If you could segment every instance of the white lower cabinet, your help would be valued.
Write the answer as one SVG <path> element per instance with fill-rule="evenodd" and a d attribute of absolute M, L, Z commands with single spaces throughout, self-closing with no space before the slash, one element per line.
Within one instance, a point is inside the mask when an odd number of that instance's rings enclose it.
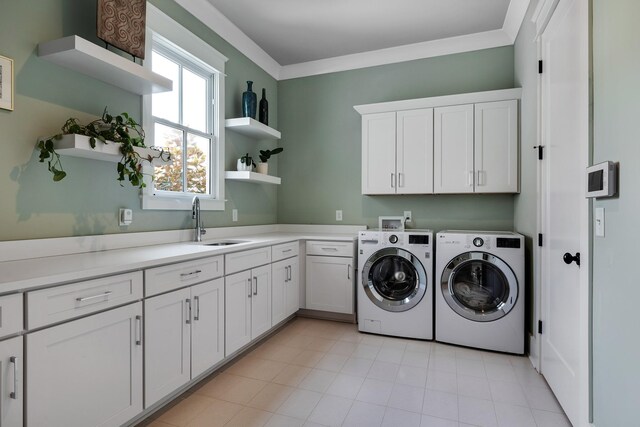
<path fill-rule="evenodd" d="M 271 302 L 271 264 L 234 274 L 225 277 L 225 297 L 226 305 L 225 316 L 226 332 L 225 337 L 226 343 L 224 352 L 227 356 L 233 353 L 254 339 L 270 329 L 272 325 Z"/>
<path fill-rule="evenodd" d="M 224 280 L 221 278 L 150 298 L 145 300 L 145 407 L 147 408 L 213 366 L 224 358 Z"/>
<path fill-rule="evenodd" d="M 23 368 L 23 336 L 0 341 L 0 426 L 5 427 L 23 427 L 23 382 L 22 378 Z"/>
<path fill-rule="evenodd" d="M 353 257 L 313 256 L 307 255 L 306 260 L 306 308 L 308 309 L 347 314 L 354 314 L 354 282 Z"/>
<path fill-rule="evenodd" d="M 27 366 L 26 375 L 26 426 L 63 426 L 67 427 L 120 426 L 142 411 L 143 352 L 141 342 L 142 303 L 135 303 L 129 305 L 31 333 L 26 335 Z"/>
<path fill-rule="evenodd" d="M 298 278 L 299 272 L 299 260 L 297 256 L 272 263 L 272 325 L 274 326 L 296 312 L 299 308 L 299 282 Z"/>

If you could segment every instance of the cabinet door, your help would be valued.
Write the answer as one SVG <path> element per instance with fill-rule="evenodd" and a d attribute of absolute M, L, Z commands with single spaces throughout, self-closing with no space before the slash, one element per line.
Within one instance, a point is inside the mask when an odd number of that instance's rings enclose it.
<path fill-rule="evenodd" d="M 299 308 L 299 257 L 293 257 L 288 260 L 288 276 L 285 285 L 285 318 L 297 312 Z"/>
<path fill-rule="evenodd" d="M 369 114 L 362 116 L 362 194 L 396 194 L 396 112 L 387 112 L 389 113 Z"/>
<path fill-rule="evenodd" d="M 517 100 L 504 101 L 475 104 L 475 146 L 476 192 L 500 193 L 499 192 L 509 193 L 518 192 L 518 143 Z"/>
<path fill-rule="evenodd" d="M 402 111 L 397 112 L 397 194 L 422 194 L 433 193 L 433 108 L 416 110 Z"/>
<path fill-rule="evenodd" d="M 353 265 L 353 258 L 337 257 L 311 256 L 307 256 L 306 265 L 306 308 L 317 310 L 339 313 L 353 314 L 354 310 L 354 298 Z"/>
<path fill-rule="evenodd" d="M 23 381 L 22 377 L 23 367 L 23 337 L 16 337 L 0 342 L 0 425 L 4 427 L 23 427 Z"/>
<path fill-rule="evenodd" d="M 271 328 L 272 321 L 271 302 L 271 266 L 268 265 L 252 269 L 252 284 L 253 288 L 251 302 L 251 339 L 256 338 Z"/>
<path fill-rule="evenodd" d="M 470 193 L 474 191 L 474 146 L 473 142 L 474 124 L 473 105 L 459 105 L 434 109 L 434 193 Z"/>
<path fill-rule="evenodd" d="M 189 310 L 190 292 L 189 288 L 179 290 L 150 298 L 145 300 L 145 407 L 147 408 L 190 380 L 190 315 Z"/>
<path fill-rule="evenodd" d="M 63 426 L 67 427 L 120 426 L 142 411 L 142 348 L 140 344 L 142 303 L 136 303 L 46 329 L 26 335 L 27 366 L 26 375 L 26 413 L 28 426 Z M 169 351 L 171 345 L 167 345 L 162 349 Z"/>
<path fill-rule="evenodd" d="M 224 358 L 224 279 L 220 278 L 215 280 L 191 287 L 192 303 L 192 315 L 193 321 L 191 329 L 191 377 L 194 378 L 213 366 Z"/>
<path fill-rule="evenodd" d="M 288 283 L 289 259 L 286 259 L 272 264 L 272 326 L 273 326 L 279 323 L 287 317 L 286 300 L 286 291 Z"/>
<path fill-rule="evenodd" d="M 225 334 L 225 356 L 228 356 L 236 351 L 251 341 L 251 312 L 252 280 L 250 271 L 225 276 L 225 323 L 226 327 Z"/>

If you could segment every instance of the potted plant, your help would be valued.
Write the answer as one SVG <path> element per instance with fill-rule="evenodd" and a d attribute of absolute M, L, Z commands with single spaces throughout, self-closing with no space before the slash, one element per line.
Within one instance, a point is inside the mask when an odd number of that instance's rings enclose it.
<path fill-rule="evenodd" d="M 144 144 L 144 132 L 141 126 L 125 112 L 115 116 L 110 116 L 106 107 L 101 118 L 93 121 L 86 125 L 81 125 L 77 118 L 69 118 L 61 128 L 62 132 L 47 139 L 40 140 L 37 145 L 37 149 L 40 150 L 39 160 L 42 164 L 47 159 L 48 169 L 53 175 L 53 180 L 57 182 L 65 178 L 67 174 L 62 167 L 60 156 L 55 147 L 56 141 L 61 141 L 65 135 L 81 135 L 87 137 L 91 148 L 95 150 L 98 142 L 104 145 L 114 143 L 119 144 L 119 153 L 121 157 L 117 164 L 117 173 L 121 186 L 126 177 L 132 186 L 142 188 L 146 186 L 143 179 L 142 166 L 143 161 L 151 162 L 155 159 L 159 159 L 165 162 L 171 162 L 171 154 L 163 149 L 152 148 L 153 152 L 147 150 L 143 152 L 140 148 L 147 148 Z"/>
<path fill-rule="evenodd" d="M 261 150 L 259 155 L 261 162 L 257 164 L 257 172 L 263 174 L 268 174 L 268 164 L 267 162 L 270 157 L 283 151 L 283 147 L 279 147 L 273 150 Z"/>
<path fill-rule="evenodd" d="M 252 171 L 253 169 L 256 165 L 252 158 L 246 152 L 245 156 L 243 156 L 237 160 L 237 171 Z"/>

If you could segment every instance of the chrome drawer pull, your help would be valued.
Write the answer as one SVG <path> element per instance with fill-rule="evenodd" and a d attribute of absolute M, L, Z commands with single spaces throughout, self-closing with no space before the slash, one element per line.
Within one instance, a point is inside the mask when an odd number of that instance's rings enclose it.
<path fill-rule="evenodd" d="M 15 356 L 11 356 L 9 360 L 13 364 L 14 370 L 13 368 L 14 373 L 13 390 L 10 394 L 10 398 L 13 399 L 18 399 L 18 385 L 19 369 L 18 365 L 19 361 L 19 358 Z"/>
<path fill-rule="evenodd" d="M 196 306 L 196 313 L 194 316 L 194 321 L 199 321 L 200 319 L 200 309 L 199 296 L 195 296 L 194 299 Z"/>
<path fill-rule="evenodd" d="M 282 253 L 285 253 L 290 252 L 293 250 L 291 249 L 285 249 L 287 250 L 283 250 Z"/>
<path fill-rule="evenodd" d="M 135 316 L 136 324 L 136 331 L 135 344 L 137 345 L 141 345 L 142 327 L 142 318 L 139 314 Z"/>
<path fill-rule="evenodd" d="M 252 296 L 252 281 L 250 277 L 248 280 L 249 291 L 248 292 L 248 298 L 251 298 Z"/>
<path fill-rule="evenodd" d="M 338 251 L 338 249 L 334 247 L 323 247 L 320 249 L 324 250 L 329 251 Z"/>
<path fill-rule="evenodd" d="M 256 276 L 253 277 L 254 281 L 255 289 L 253 293 L 254 296 L 257 296 L 258 294 L 258 281 Z"/>
<path fill-rule="evenodd" d="M 192 275 L 201 273 L 203 271 L 201 270 L 195 270 L 195 271 L 188 273 L 182 273 L 181 272 L 180 277 L 187 277 Z"/>
<path fill-rule="evenodd" d="M 186 307 L 186 311 L 187 315 L 186 324 L 191 324 L 191 300 L 187 298 L 185 301 Z"/>
<path fill-rule="evenodd" d="M 94 299 L 99 298 L 107 297 L 113 292 L 111 291 L 106 291 L 104 293 L 92 296 L 86 297 L 80 297 L 76 298 L 76 301 L 79 302 L 83 302 Z"/>

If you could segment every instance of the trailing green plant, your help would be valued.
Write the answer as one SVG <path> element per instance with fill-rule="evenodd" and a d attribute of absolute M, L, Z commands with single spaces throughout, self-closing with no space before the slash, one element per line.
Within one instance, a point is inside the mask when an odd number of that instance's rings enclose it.
<path fill-rule="evenodd" d="M 260 150 L 260 155 L 259 155 L 261 162 L 266 163 L 271 156 L 279 153 L 283 151 L 283 147 L 279 147 L 273 150 Z"/>
<path fill-rule="evenodd" d="M 105 107 L 102 117 L 93 121 L 86 125 L 80 124 L 77 118 L 69 118 L 61 128 L 62 132 L 51 137 L 38 142 L 37 147 L 40 152 L 38 161 L 42 163 L 46 160 L 48 164 L 48 169 L 53 175 L 53 181 L 57 182 L 65 178 L 67 174 L 62 167 L 60 156 L 55 150 L 54 141 L 62 139 L 63 135 L 74 134 L 88 136 L 90 145 L 94 150 L 98 141 L 105 144 L 112 142 L 121 144 L 119 148 L 122 157 L 117 165 L 117 173 L 120 184 L 126 179 L 134 186 L 141 188 L 146 186 L 143 179 L 142 166 L 143 161 L 151 162 L 157 158 L 167 162 L 171 160 L 171 154 L 163 149 L 152 148 L 157 151 L 157 155 L 141 156 L 133 147 L 144 147 L 144 130 L 128 113 L 124 112 L 115 116 L 110 115 Z"/>
<path fill-rule="evenodd" d="M 246 165 L 255 167 L 256 165 L 252 158 L 246 153 L 244 157 L 243 155 L 240 159 L 241 163 Z"/>

